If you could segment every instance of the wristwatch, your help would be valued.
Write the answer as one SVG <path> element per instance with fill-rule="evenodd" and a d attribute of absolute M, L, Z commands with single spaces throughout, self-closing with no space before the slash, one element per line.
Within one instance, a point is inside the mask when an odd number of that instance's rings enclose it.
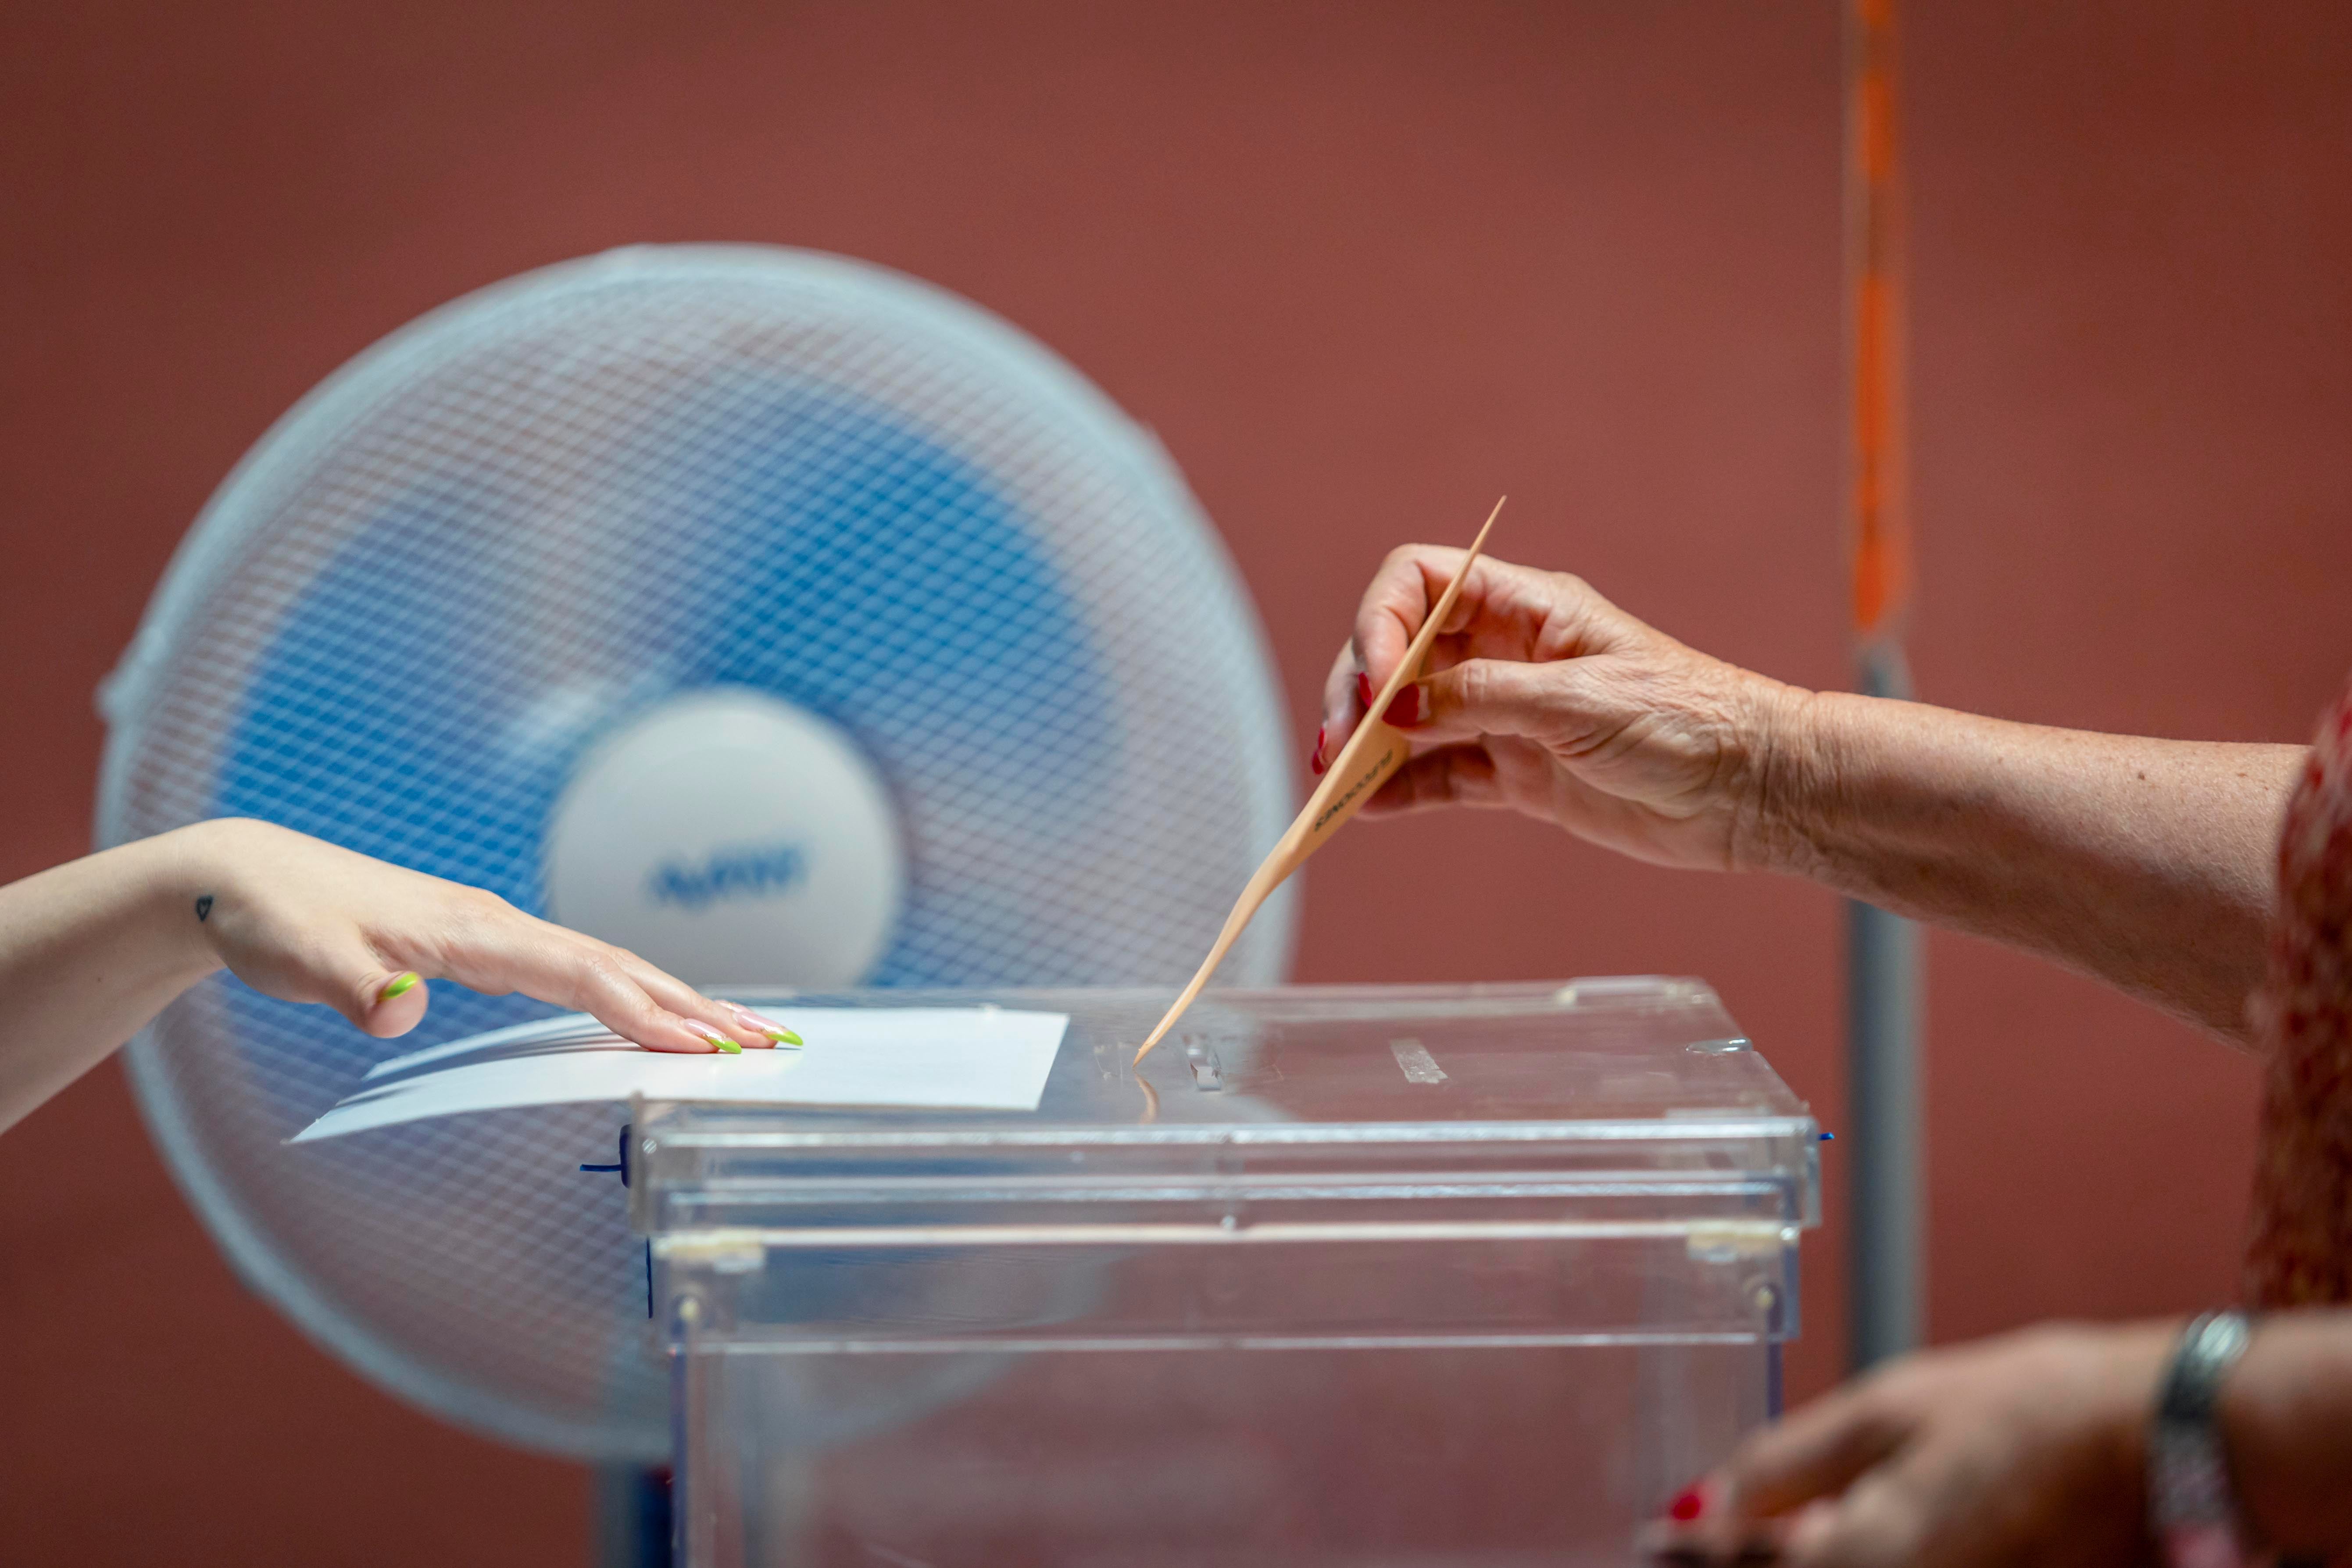
<path fill-rule="evenodd" d="M 2229 1311 L 2200 1314 L 2183 1331 L 2162 1384 L 2150 1434 L 2147 1479 L 2151 1530 L 2170 1568 L 2246 1568 L 2268 1559 L 2247 1550 L 2215 1416 L 2221 1380 L 2248 1347 L 2252 1327 L 2245 1314 Z"/>

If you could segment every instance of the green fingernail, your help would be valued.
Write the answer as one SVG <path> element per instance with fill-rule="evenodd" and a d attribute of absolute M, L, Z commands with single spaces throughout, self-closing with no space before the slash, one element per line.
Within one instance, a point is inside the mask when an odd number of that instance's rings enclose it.
<path fill-rule="evenodd" d="M 742 1047 L 731 1039 L 720 1038 L 711 1041 L 720 1054 L 741 1054 Z"/>
<path fill-rule="evenodd" d="M 804 1045 L 803 1038 L 792 1030 L 779 1027 L 764 1030 L 766 1037 L 774 1043 L 799 1047 Z"/>
<path fill-rule="evenodd" d="M 413 989 L 419 982 L 421 977 L 416 972 L 404 972 L 386 984 L 379 994 L 379 1001 L 388 1001 L 395 998 Z"/>

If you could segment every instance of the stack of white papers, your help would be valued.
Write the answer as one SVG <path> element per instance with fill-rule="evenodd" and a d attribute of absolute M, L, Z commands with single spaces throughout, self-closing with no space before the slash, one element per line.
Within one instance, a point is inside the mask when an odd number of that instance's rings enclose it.
<path fill-rule="evenodd" d="M 521 1106 L 647 1099 L 842 1107 L 1034 1111 L 1063 1039 L 1067 1015 L 993 1008 L 796 1008 L 762 1004 L 761 1012 L 803 1037 L 804 1047 L 707 1055 L 656 1054 L 621 1040 L 585 1015 L 571 1015 L 485 1033 L 386 1061 L 370 1070 L 360 1088 L 290 1141 L 310 1142 L 430 1118 Z"/>

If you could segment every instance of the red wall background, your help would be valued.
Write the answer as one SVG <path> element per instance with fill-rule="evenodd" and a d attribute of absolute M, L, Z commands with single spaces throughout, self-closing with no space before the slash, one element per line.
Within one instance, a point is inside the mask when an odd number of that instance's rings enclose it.
<path fill-rule="evenodd" d="M 0 878 L 85 848 L 100 731 L 89 699 L 206 492 L 278 413 L 350 353 L 428 307 L 510 272 L 626 241 L 727 238 L 811 246 L 868 258 L 946 284 L 1036 332 L 1159 431 L 1224 532 L 1257 597 L 1301 717 L 1370 567 L 1404 537 L 1457 538 L 1507 489 L 1503 554 L 1573 568 L 1687 640 L 1796 681 L 1840 682 L 1838 44 L 1833 4 L 704 5 L 415 0 L 399 7 L 8 2 L 0 27 Z M 1919 685 L 1932 700 L 2050 722 L 2183 735 L 2296 740 L 2352 658 L 2352 13 L 2328 2 L 1925 0 L 1909 7 Z M 0 1521 L 12 1563 L 577 1563 L 588 1551 L 582 1472 L 457 1435 L 391 1402 L 310 1347 L 230 1279 L 167 1181 L 110 1067 L 0 1141 Z M 2086 983 L 1964 940 L 1932 944 L 1933 1329 L 1948 1339 L 2046 1316 L 2184 1309 L 2228 1292 L 2251 1145 L 2250 1065 Z M 1830 1126 L 1841 1124 L 1838 912 L 1812 889 L 1642 869 L 1517 820 L 1465 817 L 1360 828 L 1319 859 L 1308 884 L 1302 980 L 1512 978 L 1637 970 L 1705 973 Z M 1843 1335 L 1841 1232 L 1812 1237 L 1801 1392 L 1832 1375 Z"/>

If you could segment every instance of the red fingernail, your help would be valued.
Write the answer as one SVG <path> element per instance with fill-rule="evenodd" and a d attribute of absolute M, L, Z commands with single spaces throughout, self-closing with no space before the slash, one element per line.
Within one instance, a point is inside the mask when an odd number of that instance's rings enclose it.
<path fill-rule="evenodd" d="M 1698 1485 L 1692 1485 L 1676 1495 L 1670 1504 L 1667 1512 L 1670 1519 L 1677 1522 L 1691 1522 L 1700 1518 L 1705 1511 L 1706 1502 L 1704 1492 Z"/>
<path fill-rule="evenodd" d="M 1318 777 L 1327 771 L 1327 764 L 1322 758 L 1328 731 L 1327 726 L 1318 729 L 1314 747 L 1310 754 L 1310 767 L 1313 773 Z"/>
<path fill-rule="evenodd" d="M 1356 678 L 1356 690 L 1359 706 L 1369 710 L 1374 693 L 1367 673 L 1360 671 Z"/>
<path fill-rule="evenodd" d="M 1392 726 L 1402 728 L 1410 727 L 1419 722 L 1422 715 L 1421 689 L 1416 685 L 1407 685 L 1391 700 L 1384 715 L 1385 721 Z"/>

